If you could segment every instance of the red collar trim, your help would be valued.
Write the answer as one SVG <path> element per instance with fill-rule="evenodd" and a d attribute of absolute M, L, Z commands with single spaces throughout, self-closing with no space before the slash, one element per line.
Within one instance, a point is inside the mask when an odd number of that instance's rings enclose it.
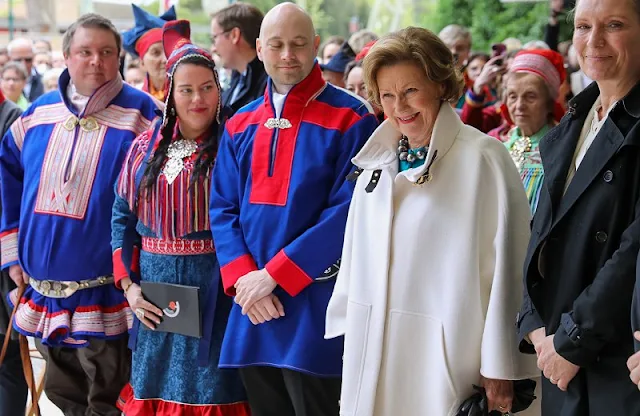
<path fill-rule="evenodd" d="M 317 61 L 310 74 L 303 80 L 299 84 L 295 85 L 287 95 L 285 105 L 289 105 L 295 102 L 298 105 L 306 106 L 311 100 L 319 95 L 326 86 L 326 82 L 322 77 L 322 73 Z M 269 77 L 268 86 L 265 92 L 264 99 L 264 105 L 272 108 L 272 81 Z"/>

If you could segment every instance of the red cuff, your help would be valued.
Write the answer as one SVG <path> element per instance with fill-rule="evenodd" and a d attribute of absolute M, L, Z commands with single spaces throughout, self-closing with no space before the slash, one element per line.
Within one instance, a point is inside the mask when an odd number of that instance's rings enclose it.
<path fill-rule="evenodd" d="M 239 257 L 222 267 L 221 268 L 221 277 L 225 293 L 229 296 L 235 296 L 235 285 L 239 278 L 250 272 L 258 270 L 254 260 L 248 253 Z"/>
<path fill-rule="evenodd" d="M 128 268 L 124 264 L 121 253 L 123 249 L 119 248 L 114 251 L 112 255 L 114 280 L 115 286 L 119 289 L 121 289 L 121 280 L 129 276 Z M 134 246 L 132 257 L 132 262 L 131 269 L 135 272 L 139 272 L 139 266 L 140 254 L 138 246 Z"/>
<path fill-rule="evenodd" d="M 310 284 L 313 282 L 313 279 L 309 276 L 295 263 L 289 258 L 283 250 L 281 250 L 266 264 L 265 268 L 276 282 L 291 296 L 295 296 Z"/>

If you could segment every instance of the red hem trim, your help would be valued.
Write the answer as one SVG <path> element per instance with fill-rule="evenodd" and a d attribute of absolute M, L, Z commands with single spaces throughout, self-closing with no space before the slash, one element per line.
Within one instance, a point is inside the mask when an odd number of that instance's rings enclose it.
<path fill-rule="evenodd" d="M 226 264 L 225 266 L 221 267 L 221 277 L 225 293 L 229 296 L 235 296 L 235 288 L 234 286 L 238 279 L 250 272 L 258 270 L 258 269 L 254 260 L 249 254 L 245 254 Z"/>
<path fill-rule="evenodd" d="M 268 262 L 265 268 L 276 282 L 291 296 L 295 296 L 301 292 L 306 287 L 313 282 L 313 279 L 308 275 L 294 262 L 289 258 L 282 249 L 273 259 Z"/>
<path fill-rule="evenodd" d="M 11 234 L 18 233 L 18 228 L 13 229 L 9 230 L 8 230 L 4 232 L 0 233 L 0 238 L 6 237 L 7 236 Z"/>
<path fill-rule="evenodd" d="M 194 405 L 171 402 L 160 399 L 150 399 L 140 400 L 135 398 L 133 390 L 129 383 L 122 390 L 116 404 L 119 409 L 127 416 L 146 416 L 150 415 L 165 416 L 250 416 L 250 409 L 247 402 L 242 402 L 226 404 Z"/>

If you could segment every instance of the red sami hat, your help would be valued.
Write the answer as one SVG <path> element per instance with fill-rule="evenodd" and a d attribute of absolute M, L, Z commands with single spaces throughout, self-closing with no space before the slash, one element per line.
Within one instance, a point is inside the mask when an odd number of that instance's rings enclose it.
<path fill-rule="evenodd" d="M 555 99 L 556 98 L 561 86 L 564 82 L 566 78 L 566 71 L 564 65 L 564 58 L 557 52 L 546 49 L 537 49 L 533 50 L 525 50 L 517 53 L 509 69 L 509 73 L 519 73 L 523 72 L 535 74 L 543 79 L 548 85 Z"/>
<path fill-rule="evenodd" d="M 166 97 L 165 107 L 163 119 L 166 121 L 169 104 L 172 90 L 173 76 L 177 67 L 185 58 L 193 56 L 198 57 L 210 67 L 214 74 L 215 79 L 219 92 L 221 90 L 214 61 L 210 53 L 206 50 L 192 43 L 190 37 L 191 33 L 189 20 L 176 20 L 168 22 L 163 26 L 162 33 L 162 38 L 164 50 L 167 60 L 166 68 L 167 76 L 167 80 L 165 85 Z M 216 118 L 219 119 L 220 109 L 220 101 L 218 104 Z"/>

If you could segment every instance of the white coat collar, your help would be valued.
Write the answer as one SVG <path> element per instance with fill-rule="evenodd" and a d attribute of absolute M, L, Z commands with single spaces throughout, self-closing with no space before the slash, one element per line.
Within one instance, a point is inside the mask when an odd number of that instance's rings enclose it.
<path fill-rule="evenodd" d="M 401 134 L 389 120 L 385 120 L 375 131 L 360 151 L 352 160 L 355 165 L 363 169 L 371 170 L 392 168 L 397 170 L 398 160 L 396 151 Z M 459 117 L 448 102 L 444 102 L 441 106 L 434 127 L 431 142 L 426 159 L 426 163 L 418 168 L 405 171 L 408 181 L 416 182 L 425 172 L 429 168 L 438 164 L 448 152 L 463 125 Z M 435 156 L 437 157 L 430 163 Z"/>

